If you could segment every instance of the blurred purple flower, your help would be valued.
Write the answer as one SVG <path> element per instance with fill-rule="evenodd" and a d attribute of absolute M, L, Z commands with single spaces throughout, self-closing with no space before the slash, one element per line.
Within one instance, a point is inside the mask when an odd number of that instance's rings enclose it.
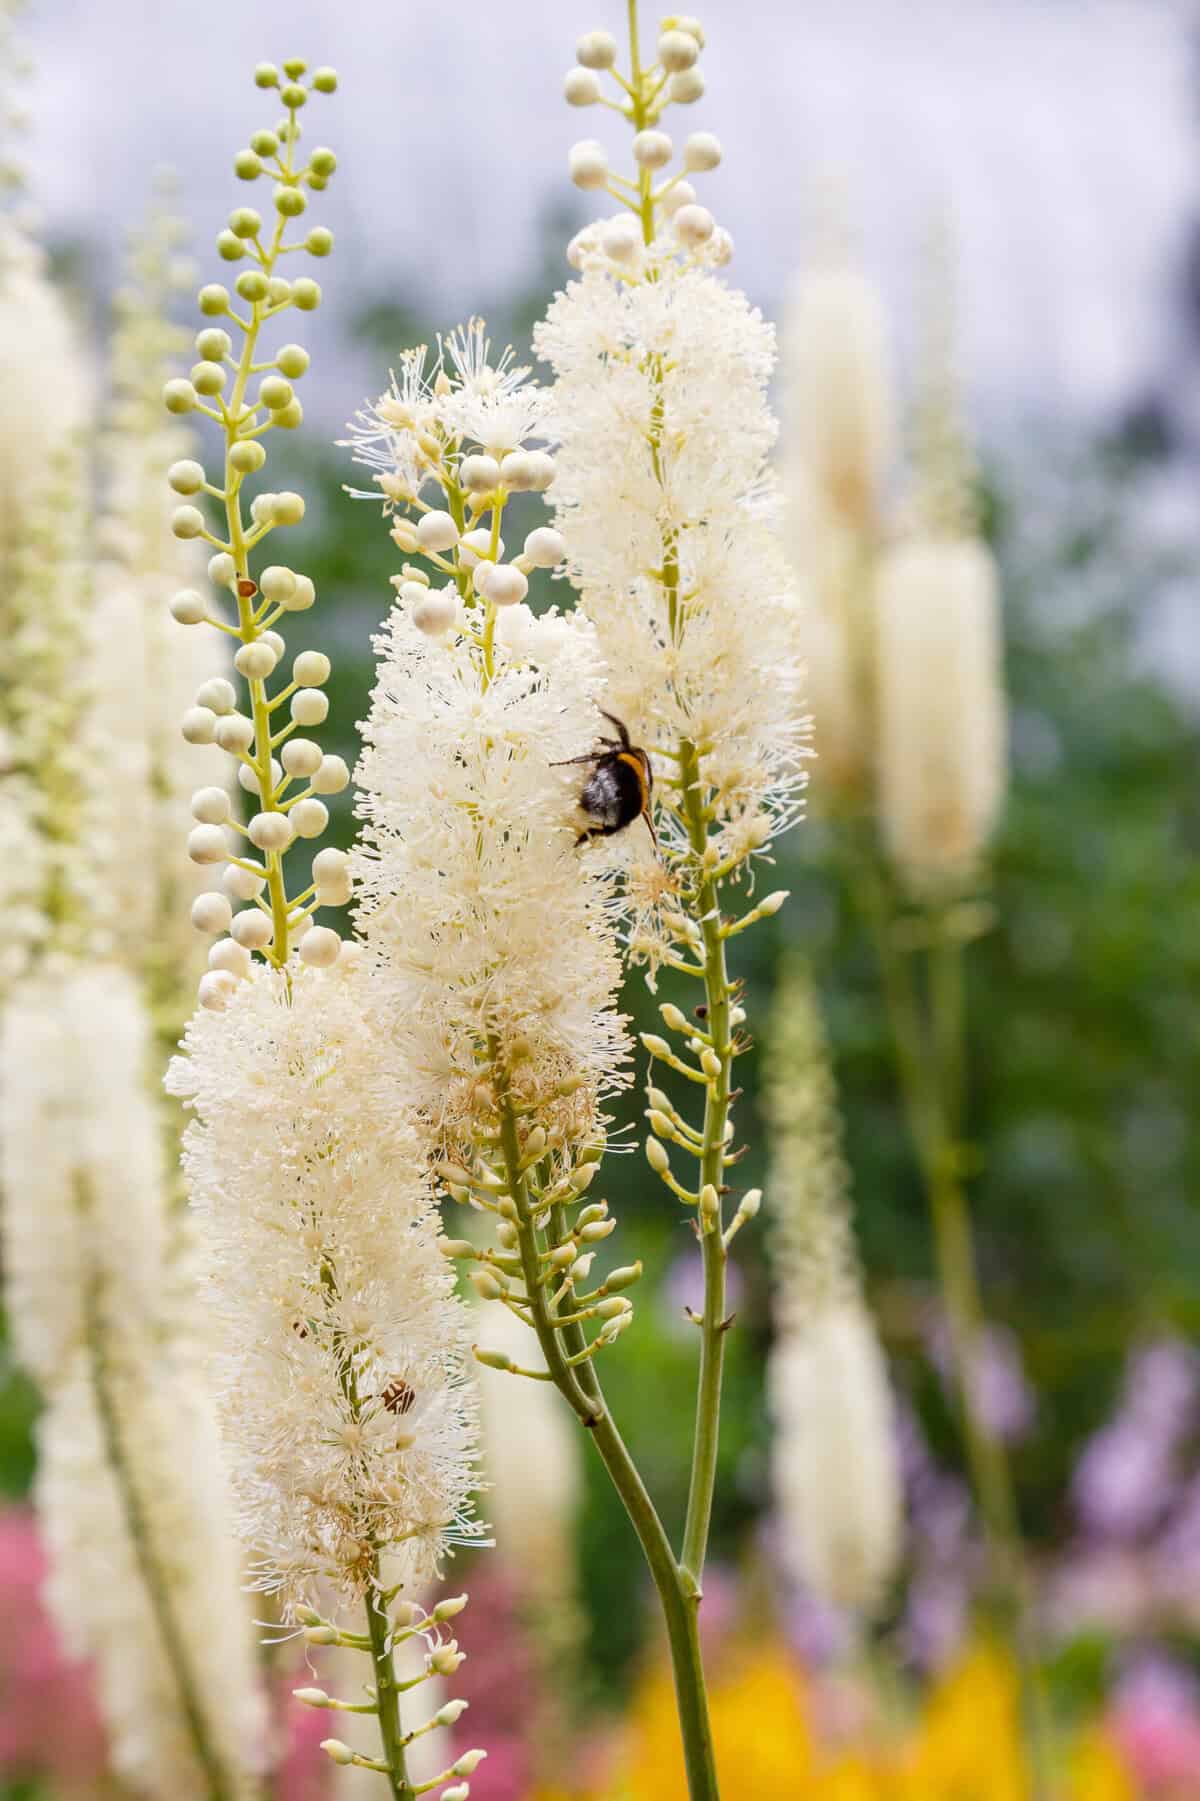
<path fill-rule="evenodd" d="M 979 1554 L 971 1536 L 972 1517 L 968 1490 L 962 1482 L 943 1471 L 933 1458 L 915 1410 L 903 1398 L 897 1404 L 897 1431 L 907 1499 L 913 1566 L 899 1638 L 907 1657 L 923 1669 L 939 1668 L 951 1658 L 966 1636 Z"/>
<path fill-rule="evenodd" d="M 704 1303 L 704 1284 L 702 1256 L 698 1248 L 690 1248 L 677 1256 L 669 1267 L 658 1296 L 659 1307 L 668 1330 L 680 1337 L 692 1334 L 693 1329 L 687 1317 L 687 1310 L 702 1316 Z M 740 1306 L 744 1289 L 744 1280 L 736 1263 L 730 1262 L 727 1269 L 727 1311 L 734 1311 Z"/>
<path fill-rule="evenodd" d="M 1046 1631 L 1054 1638 L 1062 1639 L 1098 1631 L 1122 1637 L 1143 1631 L 1150 1616 L 1153 1598 L 1145 1557 L 1128 1546 L 1087 1542 L 1074 1548 L 1046 1580 L 1043 1589 L 1041 1611 Z"/>
<path fill-rule="evenodd" d="M 975 1349 L 972 1395 L 978 1415 L 992 1434 L 1006 1442 L 1016 1443 L 1029 1432 L 1036 1413 L 1035 1397 L 1026 1379 L 1018 1337 L 1007 1327 L 989 1323 L 980 1334 Z M 924 1336 L 929 1356 L 948 1394 L 957 1390 L 949 1329 L 943 1308 L 933 1305 L 926 1311 Z"/>
<path fill-rule="evenodd" d="M 1072 1485 L 1073 1501 L 1085 1531 L 1126 1541 L 1144 1535 L 1164 1518 L 1176 1498 L 1179 1442 L 1192 1422 L 1200 1386 L 1197 1355 L 1182 1341 L 1164 1338 L 1132 1353 L 1116 1417 L 1087 1443 L 1075 1469 Z"/>

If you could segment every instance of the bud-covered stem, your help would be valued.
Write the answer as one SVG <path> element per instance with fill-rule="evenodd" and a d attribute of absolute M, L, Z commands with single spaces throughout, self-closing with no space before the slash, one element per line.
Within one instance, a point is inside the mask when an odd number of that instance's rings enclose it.
<path fill-rule="evenodd" d="M 561 1322 L 553 1297 L 540 1279 L 541 1244 L 535 1223 L 507 1078 L 495 1044 L 490 1045 L 492 1078 L 500 1116 L 500 1145 L 509 1192 L 516 1209 L 515 1225 L 530 1305 L 530 1316 L 551 1378 L 586 1427 L 638 1537 L 663 1610 L 668 1637 L 691 1801 L 718 1801 L 719 1794 L 698 1633 L 697 1586 L 685 1564 L 677 1562 L 663 1524 L 607 1406 L 580 1321 Z M 566 1232 L 562 1209 L 550 1208 L 550 1237 L 559 1238 Z"/>
<path fill-rule="evenodd" d="M 132 1551 L 177 1689 L 181 1709 L 195 1757 L 203 1772 L 211 1801 L 234 1801 L 235 1785 L 214 1744 L 200 1696 L 200 1687 L 189 1657 L 187 1639 L 174 1610 L 169 1581 L 153 1541 L 146 1508 L 124 1440 L 119 1404 L 115 1401 L 101 1292 L 102 1277 L 95 1271 L 86 1286 L 83 1301 L 87 1365 L 105 1457 L 120 1501 Z M 79 1207 L 86 1208 L 87 1196 L 80 1181 Z"/>
<path fill-rule="evenodd" d="M 248 552 L 240 498 L 242 475 L 233 464 L 231 452 L 241 440 L 242 415 L 249 379 L 254 370 L 259 332 L 270 305 L 266 300 L 251 301 L 249 321 L 242 334 L 242 344 L 235 380 L 224 422 L 225 444 L 224 482 L 225 508 L 230 549 L 236 568 L 239 635 L 243 643 L 252 643 L 260 635 L 254 621 L 254 601 L 243 592 L 241 583 L 249 578 Z M 271 772 L 271 717 L 264 678 L 250 678 L 248 682 L 254 731 L 255 765 L 263 811 L 280 811 Z M 280 850 L 263 852 L 273 931 L 270 959 L 279 967 L 286 963 L 289 950 L 289 908 Z M 261 260 L 262 273 L 270 280 L 281 251 L 287 218 L 278 213 L 274 232 Z M 291 176 L 296 124 L 294 111 L 288 114 L 289 129 L 284 140 L 287 173 Z"/>
<path fill-rule="evenodd" d="M 379 1591 L 378 1557 L 376 1553 L 373 1581 L 366 1593 L 366 1609 L 383 1757 L 388 1769 L 389 1784 L 394 1801 L 414 1801 L 415 1791 L 407 1772 L 405 1745 L 399 1710 L 399 1689 L 395 1672 L 391 1639 L 392 1625 Z"/>
<path fill-rule="evenodd" d="M 725 1310 L 727 1252 L 720 1211 L 715 1221 L 699 1220 L 704 1276 L 704 1301 L 693 1457 L 682 1559 L 700 1590 L 709 1534 L 717 1464 L 724 1349 L 728 1321 Z M 703 936 L 708 1031 L 720 1071 L 707 1082 L 700 1164 L 700 1188 L 710 1184 L 720 1198 L 723 1189 L 727 1123 L 730 1110 L 732 1057 L 730 995 L 717 884 L 707 875 L 700 883 L 695 903 Z M 696 747 L 687 740 L 680 747 L 682 807 L 690 844 L 702 868 L 707 839 Z"/>

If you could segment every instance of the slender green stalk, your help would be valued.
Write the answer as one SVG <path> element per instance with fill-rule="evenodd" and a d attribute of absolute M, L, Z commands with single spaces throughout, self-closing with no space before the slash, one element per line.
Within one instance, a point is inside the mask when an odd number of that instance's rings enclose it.
<path fill-rule="evenodd" d="M 168 1584 L 151 1532 L 145 1506 L 124 1440 L 119 1412 L 112 1391 L 112 1372 L 102 1319 L 101 1279 L 97 1273 L 88 1281 L 84 1298 L 85 1332 L 89 1373 L 106 1459 L 117 1490 L 137 1569 L 154 1617 L 179 1698 L 193 1752 L 204 1774 L 210 1801 L 233 1801 L 236 1788 L 214 1744 L 183 1634 L 173 1608 Z"/>
<path fill-rule="evenodd" d="M 415 1801 L 415 1790 L 408 1777 L 404 1737 L 399 1712 L 398 1689 L 390 1637 L 392 1627 L 386 1608 L 380 1597 L 378 1559 L 375 1555 L 372 1582 L 367 1591 L 366 1606 L 383 1760 L 386 1764 L 389 1784 L 394 1801 Z"/>
<path fill-rule="evenodd" d="M 991 1583 L 1013 1630 L 1021 1679 L 1021 1701 L 1036 1801 L 1050 1795 L 1051 1728 L 1032 1616 L 1032 1605 L 1010 1464 L 1003 1443 L 991 1429 L 978 1403 L 977 1376 L 986 1318 L 980 1290 L 968 1203 L 962 1178 L 961 1134 L 965 1060 L 965 1017 L 962 945 L 936 922 L 930 957 L 928 1018 L 924 1014 L 911 957 L 897 948 L 886 886 L 871 849 L 854 852 L 853 888 L 876 949 L 904 1105 L 930 1210 L 940 1290 L 945 1304 L 967 1462 L 982 1521 Z"/>

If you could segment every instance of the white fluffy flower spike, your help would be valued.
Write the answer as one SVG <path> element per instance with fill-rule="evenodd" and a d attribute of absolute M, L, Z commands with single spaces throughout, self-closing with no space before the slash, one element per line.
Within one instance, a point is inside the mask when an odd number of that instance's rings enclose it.
<path fill-rule="evenodd" d="M 769 1194 L 778 1338 L 771 1354 L 769 1384 L 774 1427 L 773 1474 L 785 1565 L 830 1602 L 867 1614 L 878 1606 L 895 1567 L 902 1537 L 901 1491 L 893 1406 L 884 1355 L 861 1292 L 850 1217 L 849 1174 L 844 1159 L 833 1074 L 812 975 L 802 960 L 787 962 L 776 1006 L 768 1091 L 773 1149 Z"/>

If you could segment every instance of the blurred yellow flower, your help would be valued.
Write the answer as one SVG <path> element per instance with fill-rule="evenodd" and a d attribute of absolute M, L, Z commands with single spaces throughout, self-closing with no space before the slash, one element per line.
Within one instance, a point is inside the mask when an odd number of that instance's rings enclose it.
<path fill-rule="evenodd" d="M 999 1647 L 981 1641 L 934 1688 L 920 1717 L 895 1733 L 875 1728 L 869 1742 L 850 1749 L 823 1750 L 816 1740 L 805 1682 L 784 1648 L 775 1644 L 741 1657 L 711 1689 L 711 1709 L 723 1801 L 760 1801 L 764 1795 L 788 1796 L 789 1801 L 977 1801 L 1029 1801 L 1030 1787 L 1019 1735 L 1017 1677 L 1011 1660 Z M 623 1753 L 615 1775 L 590 1801 L 688 1801 L 669 1675 L 657 1669 L 646 1677 L 634 1703 Z M 1137 1801 L 1136 1791 L 1113 1744 L 1099 1730 L 1088 1730 L 1072 1748 L 1059 1801 Z"/>

